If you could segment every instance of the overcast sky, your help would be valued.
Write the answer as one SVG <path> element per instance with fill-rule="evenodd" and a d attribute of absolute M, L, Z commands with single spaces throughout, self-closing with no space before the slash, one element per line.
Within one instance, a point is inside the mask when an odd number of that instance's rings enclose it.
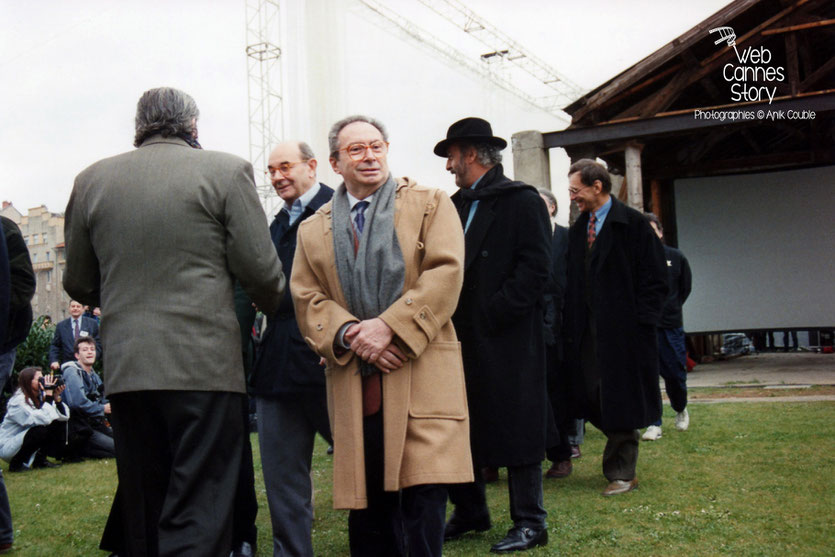
<path fill-rule="evenodd" d="M 200 137 L 204 146 L 249 158 L 245 5 L 244 0 L 213 1 L 209 0 L 38 1 L 0 0 L 0 70 L 4 84 L 0 91 L 0 199 L 11 201 L 24 215 L 28 208 L 44 204 L 53 212 L 63 212 L 76 174 L 94 161 L 132 148 L 134 105 L 143 91 L 163 84 L 180 88 L 193 95 L 201 110 Z M 671 1 L 667 0 L 590 0 L 583 2 L 564 0 L 472 0 L 466 5 L 584 88 L 593 88 L 667 43 L 727 4 L 726 0 Z M 358 57 L 371 56 L 386 62 L 385 54 L 396 37 L 381 30 L 352 47 Z M 468 115 L 466 98 L 459 98 L 442 83 L 438 83 L 438 100 L 450 114 Z M 404 110 L 398 129 L 420 130 L 423 115 Z M 452 177 L 443 173 L 443 161 L 437 160 L 429 182 L 450 189 Z M 427 146 L 442 138 L 443 129 L 428 131 Z M 391 0 L 386 3 L 405 12 L 407 4 Z M 285 110 L 294 110 L 294 98 L 286 98 Z M 364 17 L 361 9 L 354 9 L 355 17 Z M 508 138 L 516 129 L 501 130 Z M 440 25 L 432 28 L 447 33 Z"/>

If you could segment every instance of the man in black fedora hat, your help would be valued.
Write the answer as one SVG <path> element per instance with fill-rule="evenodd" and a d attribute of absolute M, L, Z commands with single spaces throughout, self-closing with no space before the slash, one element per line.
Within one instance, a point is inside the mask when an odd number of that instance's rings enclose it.
<path fill-rule="evenodd" d="M 476 482 L 452 486 L 448 491 L 455 509 L 445 528 L 445 540 L 454 540 L 471 531 L 486 531 L 491 525 L 481 467 L 507 467 L 512 527 L 505 538 L 490 548 L 496 553 L 524 550 L 547 543 L 546 512 L 543 506 L 541 464 L 545 451 L 546 421 L 545 346 L 541 332 L 544 289 L 548 281 L 550 264 L 550 224 L 546 209 L 535 187 L 504 177 L 500 152 L 508 145 L 504 139 L 494 136 L 489 122 L 479 118 L 466 118 L 451 125 L 446 138 L 435 146 L 434 154 L 447 158 L 446 168 L 454 175 L 459 191 L 452 196 L 465 232 L 465 280 L 453 321 L 461 341 L 471 422 L 471 436 Z"/>

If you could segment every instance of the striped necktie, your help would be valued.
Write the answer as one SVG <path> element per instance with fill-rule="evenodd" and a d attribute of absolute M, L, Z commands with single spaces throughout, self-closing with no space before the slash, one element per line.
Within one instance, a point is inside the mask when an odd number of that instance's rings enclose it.
<path fill-rule="evenodd" d="M 591 210 L 590 216 L 587 239 L 589 248 L 591 248 L 596 238 L 596 226 L 597 218 L 595 212 Z"/>

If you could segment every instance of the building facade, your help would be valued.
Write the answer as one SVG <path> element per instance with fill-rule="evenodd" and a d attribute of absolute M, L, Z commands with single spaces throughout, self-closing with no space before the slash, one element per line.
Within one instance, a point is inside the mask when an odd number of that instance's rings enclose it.
<path fill-rule="evenodd" d="M 16 210 L 10 202 L 4 201 L 0 214 L 14 220 L 19 226 L 29 251 L 37 282 L 36 291 L 32 301 L 32 307 L 35 318 L 46 315 L 55 323 L 67 317 L 69 298 L 62 288 L 62 278 L 65 267 L 64 244 L 64 214 L 49 212 L 45 205 L 29 209 L 25 216 Z"/>

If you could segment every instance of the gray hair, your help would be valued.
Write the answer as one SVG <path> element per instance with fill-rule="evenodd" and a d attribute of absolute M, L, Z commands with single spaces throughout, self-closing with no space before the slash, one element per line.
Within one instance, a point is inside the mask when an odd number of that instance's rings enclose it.
<path fill-rule="evenodd" d="M 549 216 L 553 217 L 557 213 L 558 207 L 557 199 L 551 190 L 543 187 L 537 188 L 541 196 L 545 197 L 548 201 L 550 205 L 553 205 L 555 213 L 551 214 L 550 206 L 548 207 Z"/>
<path fill-rule="evenodd" d="M 194 122 L 199 116 L 199 111 L 193 98 L 184 92 L 170 87 L 162 87 L 146 91 L 138 101 L 135 122 L 135 135 L 134 146 L 138 147 L 149 137 L 156 134 L 160 134 L 164 137 L 175 136 L 182 134 L 191 134 L 194 129 Z"/>
<path fill-rule="evenodd" d="M 338 159 L 339 150 L 338 137 L 339 133 L 346 127 L 351 124 L 357 122 L 365 122 L 375 127 L 382 135 L 383 141 L 388 142 L 388 134 L 383 124 L 379 121 L 371 117 L 363 115 L 352 115 L 337 121 L 331 128 L 328 134 L 328 143 L 331 158 Z"/>
<path fill-rule="evenodd" d="M 482 166 L 491 167 L 501 163 L 502 161 L 502 156 L 501 152 L 503 148 L 487 143 L 478 143 L 467 141 L 458 141 L 459 150 L 463 152 L 473 148 L 476 153 L 476 159 Z"/>
<path fill-rule="evenodd" d="M 315 158 L 314 152 L 310 146 L 306 142 L 298 141 L 298 148 L 302 159 L 308 161 Z"/>

